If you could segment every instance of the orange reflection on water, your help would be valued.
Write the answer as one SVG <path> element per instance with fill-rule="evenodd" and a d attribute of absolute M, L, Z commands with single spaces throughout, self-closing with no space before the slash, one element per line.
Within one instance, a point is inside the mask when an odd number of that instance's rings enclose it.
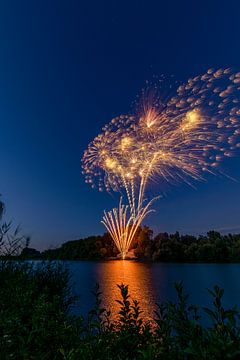
<path fill-rule="evenodd" d="M 150 264 L 149 266 L 144 263 L 126 260 L 115 260 L 99 263 L 97 270 L 97 277 L 102 293 L 103 306 L 108 310 L 111 310 L 112 316 L 113 318 L 117 318 L 117 314 L 121 306 L 116 301 L 116 299 L 121 299 L 120 292 L 116 284 L 123 284 L 128 286 L 131 301 L 137 299 L 140 303 L 141 310 L 143 310 L 142 317 L 146 320 L 151 320 L 154 316 L 154 311 L 156 310 L 155 299 L 155 293 L 152 285 L 150 269 Z"/>

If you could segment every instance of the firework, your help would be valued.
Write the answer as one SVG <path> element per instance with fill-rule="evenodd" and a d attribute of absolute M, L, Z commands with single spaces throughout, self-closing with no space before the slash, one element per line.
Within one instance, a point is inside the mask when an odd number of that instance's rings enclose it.
<path fill-rule="evenodd" d="M 146 202 L 144 196 L 147 184 L 153 180 L 161 179 L 171 183 L 178 181 L 183 181 L 190 184 L 192 180 L 202 180 L 207 173 L 215 174 L 219 172 L 218 166 L 223 158 L 232 156 L 235 150 L 240 147 L 240 99 L 239 95 L 240 87 L 240 73 L 233 73 L 230 68 L 214 70 L 210 69 L 205 73 L 190 79 L 176 88 L 176 94 L 164 101 L 155 93 L 144 95 L 136 114 L 124 115 L 114 118 L 90 144 L 84 154 L 82 162 L 86 182 L 102 191 L 118 191 L 125 190 L 128 205 L 123 205 L 121 198 L 118 208 L 104 213 L 103 223 L 110 233 L 123 258 L 126 254 L 137 230 L 146 216 L 151 210 L 152 203 L 155 199 Z"/>

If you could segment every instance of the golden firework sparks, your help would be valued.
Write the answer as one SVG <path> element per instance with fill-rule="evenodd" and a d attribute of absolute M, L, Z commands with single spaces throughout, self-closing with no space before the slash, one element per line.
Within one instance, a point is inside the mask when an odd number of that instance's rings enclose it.
<path fill-rule="evenodd" d="M 151 97 L 144 100 L 141 110 L 132 115 L 121 115 L 115 118 L 103 128 L 103 132 L 92 141 L 85 152 L 82 161 L 83 170 L 86 181 L 93 187 L 98 187 L 100 191 L 107 190 L 118 191 L 124 187 L 129 205 L 122 204 L 122 198 L 118 208 L 104 213 L 103 223 L 110 233 L 118 249 L 124 258 L 137 230 L 148 213 L 154 199 L 146 203 L 144 197 L 146 186 L 155 176 L 172 183 L 177 180 L 189 183 L 191 179 L 198 180 L 202 179 L 205 172 L 216 173 L 220 161 L 225 157 L 232 156 L 235 149 L 240 148 L 240 73 L 234 73 L 229 69 L 209 69 L 206 73 L 195 77 L 178 87 L 174 96 L 164 103 L 157 98 Z"/>

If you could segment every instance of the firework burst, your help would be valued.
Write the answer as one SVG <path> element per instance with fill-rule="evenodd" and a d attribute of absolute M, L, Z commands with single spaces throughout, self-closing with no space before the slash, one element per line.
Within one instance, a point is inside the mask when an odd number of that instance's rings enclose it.
<path fill-rule="evenodd" d="M 82 164 L 86 182 L 102 191 L 120 191 L 125 188 L 128 205 L 123 205 L 121 200 L 118 208 L 104 213 L 103 223 L 110 233 L 118 249 L 124 258 L 130 246 L 136 232 L 143 220 L 150 211 L 153 199 L 147 202 L 144 198 L 146 186 L 153 178 L 163 179 L 168 182 L 183 181 L 190 184 L 191 180 L 202 180 L 206 173 L 217 174 L 218 166 L 223 158 L 232 156 L 235 150 L 240 147 L 240 73 L 233 73 L 230 68 L 214 70 L 210 69 L 205 73 L 190 79 L 176 89 L 176 93 L 165 102 L 153 93 L 144 96 L 136 113 L 129 115 L 121 115 L 113 119 L 89 145 L 83 156 Z"/>

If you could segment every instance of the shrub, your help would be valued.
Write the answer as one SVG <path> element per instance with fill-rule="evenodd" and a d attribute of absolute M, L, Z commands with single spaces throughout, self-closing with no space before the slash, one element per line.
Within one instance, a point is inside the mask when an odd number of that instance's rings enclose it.
<path fill-rule="evenodd" d="M 202 308 L 211 323 L 208 327 L 204 327 L 201 321 L 200 311 L 196 306 L 189 304 L 188 296 L 184 292 L 182 283 L 176 283 L 177 302 L 168 301 L 158 305 L 155 317 L 152 321 L 144 321 L 142 312 L 138 301 L 130 297 L 127 285 L 122 284 L 118 286 L 120 293 L 120 299 L 116 300 L 120 307 L 117 320 L 112 319 L 110 312 L 102 306 L 101 293 L 98 285 L 94 288 L 95 305 L 85 318 L 72 316 L 69 311 L 75 300 L 71 291 L 69 274 L 62 264 L 51 262 L 33 264 L 25 263 L 8 262 L 0 270 L 0 350 L 1 360 L 10 359 L 40 359 L 53 360 L 58 359 L 73 360 L 112 359 L 116 360 L 127 359 L 183 359 L 204 359 L 208 360 L 219 359 L 240 359 L 240 334 L 239 321 L 240 315 L 236 307 L 229 309 L 224 309 L 222 305 L 223 290 L 216 286 L 209 292 L 213 300 L 213 308 Z"/>

